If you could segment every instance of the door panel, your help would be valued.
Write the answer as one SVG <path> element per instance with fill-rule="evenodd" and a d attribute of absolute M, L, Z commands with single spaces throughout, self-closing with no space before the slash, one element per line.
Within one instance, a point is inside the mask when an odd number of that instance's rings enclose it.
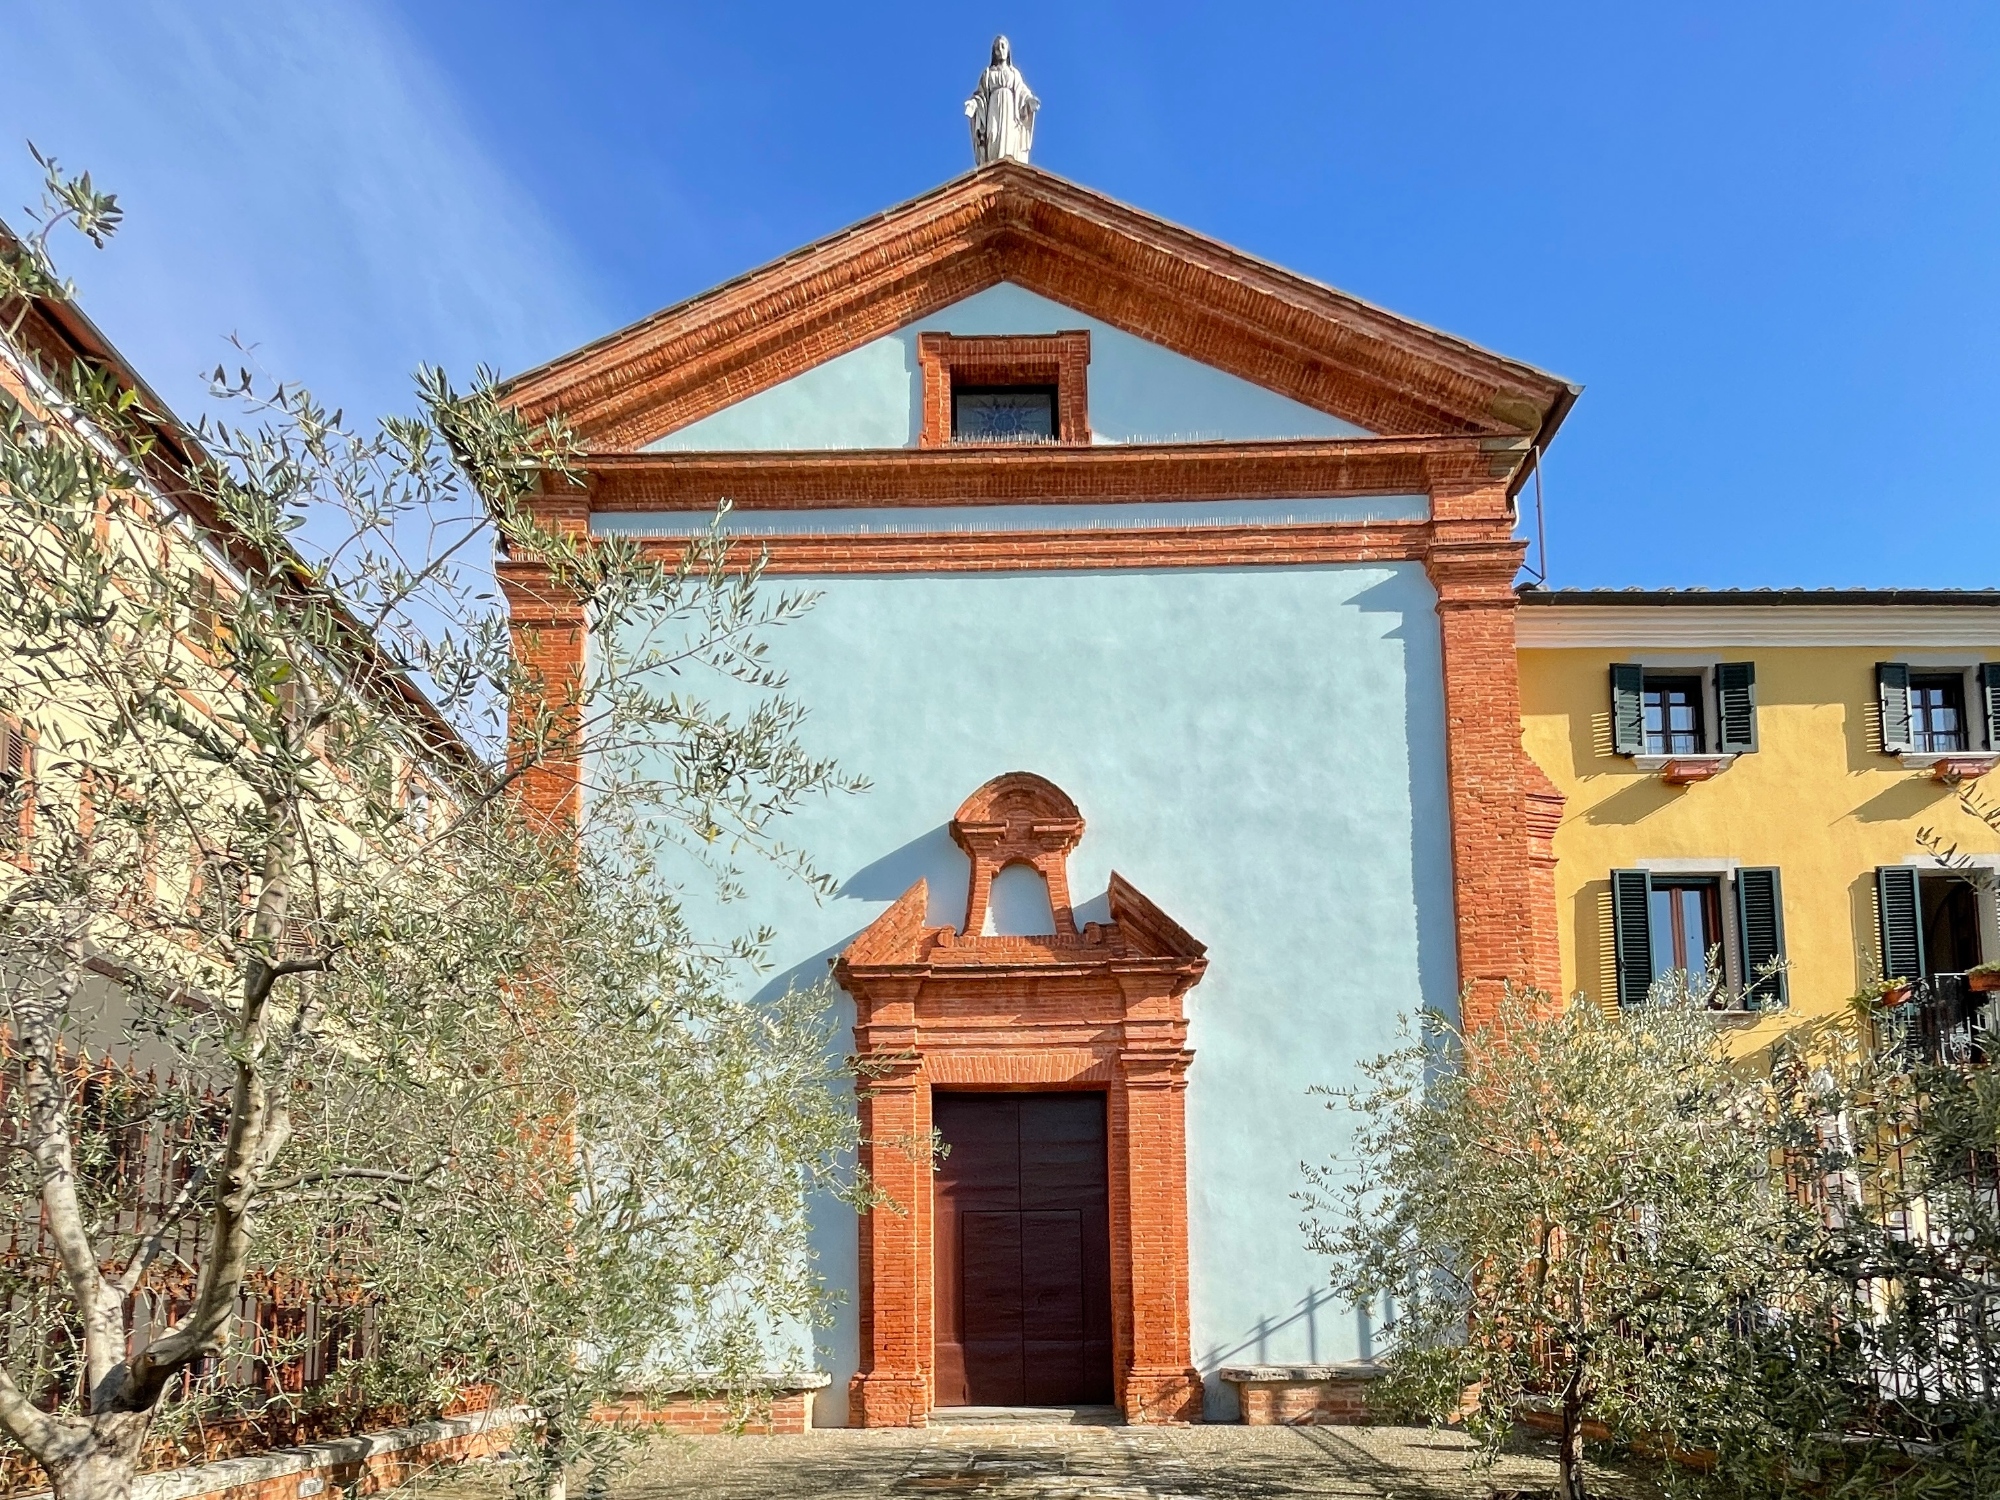
<path fill-rule="evenodd" d="M 1023 1358 L 1023 1222 L 1018 1213 L 968 1212 L 959 1214 L 960 1278 L 960 1322 L 967 1405 L 1025 1405 Z"/>
<path fill-rule="evenodd" d="M 1111 1400 L 1108 1213 L 1104 1098 L 1095 1094 L 937 1094 L 933 1096 L 933 1120 L 949 1149 L 935 1177 L 936 1380 L 939 1405 L 1102 1403 Z"/>

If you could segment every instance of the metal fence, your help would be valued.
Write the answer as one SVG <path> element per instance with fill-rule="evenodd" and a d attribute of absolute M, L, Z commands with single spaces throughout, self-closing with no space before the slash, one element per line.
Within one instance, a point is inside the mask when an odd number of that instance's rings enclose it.
<path fill-rule="evenodd" d="M 1951 1423 L 1953 1410 L 2000 1400 L 2000 1158 L 1979 1098 L 2000 1077 L 1987 1073 L 2000 1046 L 2000 995 L 1975 989 L 1966 975 L 1928 978 L 1875 1016 L 1874 1057 L 1858 1090 L 1817 1121 L 1818 1152 L 1802 1151 L 1792 1165 L 1791 1186 L 1827 1229 L 1826 1265 L 1843 1291 L 1830 1333 L 1865 1374 L 1868 1425 L 1901 1436 Z"/>
<path fill-rule="evenodd" d="M 349 1429 L 371 1413 L 303 1399 L 325 1389 L 343 1367 L 370 1354 L 376 1343 L 373 1314 L 362 1294 L 333 1298 L 278 1276 L 252 1276 L 237 1301 L 230 1342 L 222 1353 L 180 1373 L 167 1409 L 204 1410 L 202 1419 L 163 1425 L 157 1462 L 176 1463 L 223 1457 Z M 71 1057 L 64 1060 L 80 1179 L 107 1274 L 116 1275 L 138 1241 L 164 1222 L 227 1127 L 227 1095 L 112 1059 Z M 33 1398 L 46 1409 L 81 1401 L 84 1363 L 48 1223 L 22 1150 L 10 1150 L 23 1133 L 17 1077 L 12 1067 L 0 1067 L 0 1159 L 10 1163 L 0 1234 L 0 1298 L 4 1298 L 6 1348 L 14 1369 L 37 1377 Z M 197 1210 L 167 1228 L 164 1247 L 127 1307 L 135 1341 L 172 1325 L 189 1311 L 206 1220 Z M 27 1473 L 0 1463 L 0 1482 L 14 1489 Z M 9 1061 L 10 1039 L 0 1035 L 0 1062 Z"/>

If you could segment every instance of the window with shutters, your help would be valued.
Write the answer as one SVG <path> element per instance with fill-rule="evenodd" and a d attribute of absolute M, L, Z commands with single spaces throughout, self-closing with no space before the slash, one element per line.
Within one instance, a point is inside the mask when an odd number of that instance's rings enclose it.
<path fill-rule="evenodd" d="M 1963 675 L 1958 673 L 1942 674 L 1913 674 L 1909 680 L 1910 732 L 1912 747 L 1916 753 L 1947 753 L 1969 749 L 1966 732 Z"/>
<path fill-rule="evenodd" d="M 25 726 L 12 719 L 0 718 L 0 857 L 16 864 L 26 864 L 32 844 L 34 803 L 34 748 L 31 735 Z"/>
<path fill-rule="evenodd" d="M 1732 867 L 1720 860 L 1713 869 L 1623 870 L 1612 871 L 1612 909 L 1617 999 L 1624 1007 L 1644 1003 L 1656 982 L 1678 971 L 1697 993 L 1712 980 L 1716 1008 L 1754 1010 L 1784 1005 L 1787 997 L 1781 887 L 1776 867 Z"/>
<path fill-rule="evenodd" d="M 241 936 L 249 898 L 249 871 L 241 861 L 220 850 L 205 850 L 199 857 L 191 884 L 190 915 L 208 935 L 229 939 Z"/>
<path fill-rule="evenodd" d="M 1882 977 L 1907 981 L 1965 972 L 1984 963 L 1980 888 L 1963 873 L 1901 865 L 1877 869 L 1878 930 Z"/>
<path fill-rule="evenodd" d="M 198 573 L 190 580 L 188 638 L 212 657 L 220 647 L 222 599 L 215 578 L 206 573 Z"/>
<path fill-rule="evenodd" d="M 1969 753 L 2000 754 L 2000 662 L 1969 666 L 1918 667 L 1906 662 L 1880 662 L 1875 666 L 1881 753 L 1903 756 L 1963 756 Z"/>
<path fill-rule="evenodd" d="M 1656 761 L 1704 757 L 1726 764 L 1726 758 L 1755 751 L 1757 741 L 1754 663 L 1734 662 L 1696 668 L 1676 667 L 1649 668 L 1635 663 L 1613 664 L 1611 671 L 1613 747 L 1615 754 Z M 1704 774 L 1674 780 L 1707 779 L 1720 765 L 1702 768 Z M 1656 763 L 1641 769 L 1661 769 Z"/>

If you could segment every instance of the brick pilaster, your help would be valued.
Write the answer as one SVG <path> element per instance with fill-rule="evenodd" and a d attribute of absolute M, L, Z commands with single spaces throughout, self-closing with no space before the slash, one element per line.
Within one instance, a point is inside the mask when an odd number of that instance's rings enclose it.
<path fill-rule="evenodd" d="M 859 1297 L 860 1369 L 850 1382 L 851 1425 L 925 1427 L 932 1402 L 933 1277 L 931 1267 L 932 1166 L 926 1147 L 931 1129 L 930 1089 L 914 1046 L 916 980 L 879 986 L 855 1031 L 865 1074 L 859 1089 L 860 1164 L 873 1186 L 892 1201 L 861 1216 L 859 1244 Z"/>
<path fill-rule="evenodd" d="M 517 666 L 525 675 L 509 705 L 509 762 L 521 772 L 517 795 L 532 817 L 549 827 L 576 824 L 582 807 L 580 786 L 583 671 L 587 619 L 580 599 L 553 579 L 548 568 L 536 563 L 501 562 L 495 571 L 508 606 L 511 647 Z"/>
<path fill-rule="evenodd" d="M 1537 980 L 1535 889 L 1529 850 L 1514 619 L 1517 606 L 1513 586 L 1526 546 L 1512 537 L 1512 517 L 1503 482 L 1440 485 L 1433 490 L 1433 538 L 1425 560 L 1439 597 L 1455 904 L 1464 1025 L 1473 1028 L 1492 1021 L 1504 986 Z"/>
<path fill-rule="evenodd" d="M 1122 1368 L 1122 1409 L 1129 1424 L 1196 1422 L 1202 1415 L 1202 1383 L 1190 1360 L 1184 1101 L 1190 1052 L 1127 1051 L 1120 1055 L 1122 1136 L 1113 1146 L 1124 1152 L 1131 1283 L 1130 1363 Z"/>
<path fill-rule="evenodd" d="M 1114 1151 L 1122 1156 L 1122 1212 L 1127 1221 L 1125 1273 L 1130 1277 L 1129 1353 L 1116 1364 L 1122 1380 L 1121 1405 L 1128 1423 L 1198 1422 L 1202 1413 L 1202 1384 L 1191 1362 L 1186 1171 L 1185 1094 L 1193 1053 L 1185 1047 L 1187 1028 L 1181 1005 L 1186 979 L 1147 973 L 1121 975 L 1126 1010 L 1118 1066 L 1119 1086 L 1112 1091 Z"/>
<path fill-rule="evenodd" d="M 508 608 L 511 651 L 524 676 L 509 703 L 509 763 L 521 771 L 518 793 L 524 807 L 547 826 L 575 825 L 581 812 L 580 768 L 587 619 L 582 600 L 539 560 L 503 557 L 496 565 L 496 575 Z M 581 490 L 564 482 L 560 493 L 535 494 L 527 503 L 539 527 L 570 539 L 588 537 L 590 510 L 588 488 Z"/>

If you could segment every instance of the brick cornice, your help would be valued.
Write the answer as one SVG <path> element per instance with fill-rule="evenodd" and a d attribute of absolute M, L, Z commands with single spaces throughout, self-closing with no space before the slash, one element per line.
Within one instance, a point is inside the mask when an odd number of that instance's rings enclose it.
<path fill-rule="evenodd" d="M 562 411 L 596 450 L 634 448 L 1004 280 L 1379 433 L 1549 434 L 1577 391 L 1559 379 L 1395 315 L 1021 163 L 991 165 L 514 379 L 507 393 L 531 417 Z"/>
<path fill-rule="evenodd" d="M 595 455 L 589 462 L 587 507 L 594 512 L 710 511 L 725 498 L 740 510 L 1013 503 L 1067 503 L 1115 500 L 1309 498 L 1437 491 L 1450 495 L 1471 486 L 1504 487 L 1514 479 L 1530 455 L 1526 443 L 1449 437 L 1130 445 Z"/>
<path fill-rule="evenodd" d="M 1424 557 L 1427 528 L 1421 523 L 1379 523 L 1367 525 L 1151 528 L 1143 530 L 760 537 L 739 544 L 743 567 L 761 557 L 766 574 L 776 576 L 1204 567 L 1294 566 L 1415 560 Z M 683 554 L 685 539 L 646 541 L 646 550 L 666 561 Z"/>

